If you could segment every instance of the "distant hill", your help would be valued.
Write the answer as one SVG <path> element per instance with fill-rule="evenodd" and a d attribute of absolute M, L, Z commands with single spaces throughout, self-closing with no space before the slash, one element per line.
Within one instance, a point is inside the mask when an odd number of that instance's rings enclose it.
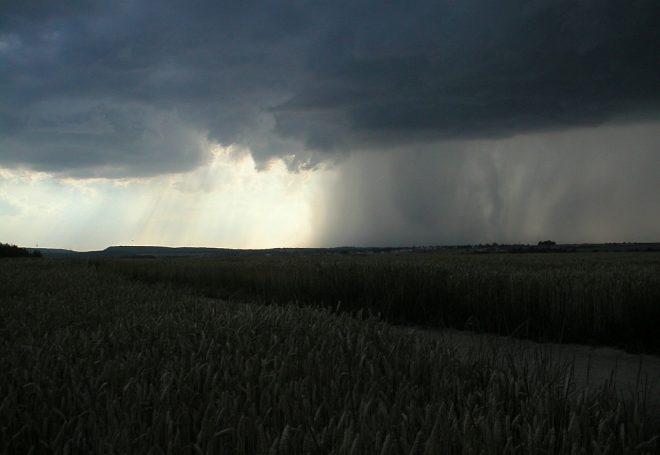
<path fill-rule="evenodd" d="M 262 249 L 236 249 L 201 247 L 173 247 L 151 246 L 111 246 L 102 251 L 98 252 L 80 253 L 99 256 L 122 257 L 143 257 L 147 256 L 158 257 L 208 256 L 234 256 L 257 255 L 280 255 L 326 253 L 330 252 L 339 253 L 395 251 L 399 248 L 367 248 L 347 247 L 325 248 L 284 248 Z"/>
<path fill-rule="evenodd" d="M 331 253 L 338 254 L 365 254 L 390 252 L 409 253 L 440 252 L 467 253 L 531 253 L 554 252 L 561 253 L 584 252 L 627 252 L 660 251 L 660 243 L 618 243 L 596 244 L 556 244 L 545 241 L 535 245 L 521 244 L 488 244 L 444 246 L 375 247 L 296 248 L 250 249 L 237 249 L 202 247 L 128 246 L 111 246 L 103 250 L 82 252 L 65 249 L 43 248 L 37 248 L 46 257 L 53 258 L 65 258 L 69 257 L 90 258 L 106 257 L 111 258 L 136 258 L 234 256 L 323 254 Z M 37 249 L 33 248 L 25 248 L 31 253 Z"/>
<path fill-rule="evenodd" d="M 46 248 L 26 248 L 29 252 L 34 253 L 34 251 L 39 251 L 45 257 L 62 257 L 75 255 L 80 253 L 75 251 L 66 249 Z"/>
<path fill-rule="evenodd" d="M 111 246 L 100 252 L 95 253 L 104 256 L 167 256 L 197 256 L 220 255 L 227 255 L 236 254 L 243 250 L 236 250 L 220 248 L 200 247 L 174 247 L 152 246 Z"/>

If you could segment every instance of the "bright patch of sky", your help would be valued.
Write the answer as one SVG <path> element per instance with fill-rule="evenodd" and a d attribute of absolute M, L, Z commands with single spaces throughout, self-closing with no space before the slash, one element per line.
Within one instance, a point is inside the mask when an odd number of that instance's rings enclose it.
<path fill-rule="evenodd" d="M 111 245 L 145 245 L 200 246 L 244 248 L 299 247 L 308 246 L 311 236 L 313 206 L 320 184 L 329 172 L 321 170 L 290 173 L 281 159 L 272 161 L 266 170 L 257 171 L 249 153 L 232 148 L 214 148 L 211 161 L 191 172 L 138 179 L 71 179 L 34 171 L 0 169 L 0 241 L 32 247 L 37 246 L 90 250 L 101 249 Z"/>

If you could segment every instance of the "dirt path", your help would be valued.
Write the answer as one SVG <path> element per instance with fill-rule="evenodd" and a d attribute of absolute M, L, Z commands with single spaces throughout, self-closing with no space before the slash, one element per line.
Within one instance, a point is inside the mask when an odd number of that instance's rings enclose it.
<path fill-rule="evenodd" d="M 614 383 L 615 388 L 623 399 L 630 400 L 636 390 L 645 389 L 647 410 L 653 425 L 660 427 L 660 356 L 631 354 L 619 349 L 604 347 L 595 347 L 573 344 L 540 343 L 529 340 L 449 329 L 434 329 L 415 327 L 399 327 L 405 332 L 426 337 L 439 337 L 445 340 L 461 354 L 468 354 L 472 351 L 478 351 L 494 349 L 502 355 L 512 353 L 517 359 L 532 359 L 539 354 L 548 355 L 557 364 L 573 364 L 574 384 L 579 388 L 591 387 L 596 389 L 611 379 Z M 207 300 L 227 304 L 238 304 L 237 302 L 214 299 Z"/>
<path fill-rule="evenodd" d="M 484 349 L 496 348 L 498 352 L 522 354 L 523 358 L 532 358 L 540 353 L 547 355 L 555 362 L 562 363 L 566 362 L 574 365 L 574 383 L 579 388 L 601 386 L 611 379 L 620 395 L 627 400 L 631 399 L 636 390 L 647 390 L 647 409 L 654 424 L 660 424 L 660 357 L 648 355 L 630 354 L 618 349 L 603 347 L 596 348 L 582 345 L 568 344 L 539 343 L 527 340 L 448 329 L 438 330 L 415 328 L 408 328 L 403 330 L 423 336 L 441 337 L 457 349 L 458 353 L 466 354 Z"/>

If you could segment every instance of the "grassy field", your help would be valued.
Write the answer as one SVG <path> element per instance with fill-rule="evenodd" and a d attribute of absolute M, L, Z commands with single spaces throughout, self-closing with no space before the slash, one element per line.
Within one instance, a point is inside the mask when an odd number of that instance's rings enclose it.
<path fill-rule="evenodd" d="M 303 306 L 221 302 L 188 293 L 188 289 L 168 283 L 175 275 L 189 285 L 219 285 L 221 281 L 190 282 L 198 271 L 202 280 L 220 279 L 232 270 L 227 262 L 150 263 L 154 274 L 171 273 L 168 279 L 151 284 L 128 279 L 100 265 L 16 258 L 0 262 L 0 453 L 23 453 L 360 454 L 658 453 L 657 428 L 650 427 L 640 402 L 621 402 L 611 385 L 589 390 L 576 390 L 568 366 L 553 365 L 543 356 L 516 360 L 514 352 L 506 354 L 507 363 L 496 362 L 497 352 L 488 350 L 460 356 L 442 341 L 417 336 L 373 318 Z M 342 284 L 353 270 L 367 277 L 375 272 L 367 259 L 351 268 L 342 258 L 337 264 L 313 261 L 292 269 L 288 283 L 307 283 L 301 274 L 317 263 L 320 268 L 309 283 L 321 283 L 324 269 L 333 287 Z M 286 292 L 274 279 L 288 275 L 267 261 L 237 264 L 235 279 L 247 279 L 247 271 L 266 271 L 263 276 L 247 282 Z M 377 278 L 391 278 L 405 265 L 405 260 L 390 263 Z M 343 297 L 377 285 L 376 275 L 368 283 L 356 284 Z M 149 269 L 148 264 L 131 263 L 131 272 L 142 277 Z M 648 264 L 629 264 L 627 270 L 647 270 Z M 456 267 L 471 267 L 470 262 L 451 258 Z M 405 281 L 380 283 L 395 289 Z M 405 276 L 419 277 L 421 265 Z M 440 266 L 435 273 L 452 282 Z"/>
<path fill-rule="evenodd" d="M 393 323 L 463 328 L 556 342 L 577 342 L 619 346 L 631 351 L 660 353 L 660 253 L 546 254 L 491 254 L 487 255 L 431 254 L 321 255 L 193 259 L 127 260 L 97 262 L 97 267 L 105 267 L 142 282 L 177 284 L 208 296 L 264 302 L 312 304 L 351 311 L 367 309 Z"/>

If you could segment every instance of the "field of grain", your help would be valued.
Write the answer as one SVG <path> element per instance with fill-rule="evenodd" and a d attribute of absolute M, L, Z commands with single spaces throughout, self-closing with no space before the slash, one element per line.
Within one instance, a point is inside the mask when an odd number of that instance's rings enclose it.
<path fill-rule="evenodd" d="M 347 311 L 368 310 L 395 324 L 409 324 L 474 330 L 554 342 L 574 342 L 618 346 L 630 351 L 660 353 L 658 330 L 660 318 L 660 253 L 616 253 L 546 254 L 491 254 L 487 255 L 439 254 L 309 255 L 291 256 L 102 261 L 96 264 L 143 282 L 176 284 L 207 296 L 272 303 L 296 303 L 334 308 L 339 307 Z"/>
<path fill-rule="evenodd" d="M 278 258 L 244 261 L 217 260 L 82 262 L 15 259 L 0 262 L 0 453 L 303 454 L 388 454 L 657 453 L 659 428 L 648 419 L 641 390 L 624 401 L 610 382 L 588 388 L 576 387 L 570 364 L 553 364 L 541 349 L 534 356 L 498 351 L 497 346 L 460 353 L 447 341 L 400 328 L 373 317 L 307 304 L 335 299 L 355 308 L 389 295 L 387 317 L 429 314 L 442 320 L 442 311 L 413 308 L 431 296 L 450 296 L 468 279 L 446 272 L 448 268 L 396 258 L 386 263 L 363 259 L 298 258 L 290 263 Z M 624 305 L 614 299 L 635 284 L 655 285 L 652 256 L 586 271 L 584 288 L 567 287 L 563 294 L 589 303 L 598 300 L 586 291 L 604 285 L 599 295 L 615 309 Z M 453 270 L 472 271 L 473 293 L 462 301 L 471 310 L 479 308 L 477 295 L 504 305 L 514 283 L 526 283 L 510 264 L 498 270 L 493 258 L 485 258 L 486 275 L 469 259 L 451 258 Z M 533 280 L 516 293 L 521 302 L 531 302 L 533 296 L 548 304 L 550 283 L 578 283 L 565 268 L 549 269 L 531 257 L 526 264 Z M 203 295 L 217 292 L 241 295 L 240 301 L 226 302 Z M 406 292 L 413 293 L 408 309 L 396 309 Z M 282 302 L 280 306 L 247 302 L 247 297 Z M 651 304 L 644 293 L 636 292 L 634 304 Z M 605 278 L 632 276 L 636 281 L 614 282 Z M 429 276 L 439 277 L 444 286 L 431 287 Z"/>

